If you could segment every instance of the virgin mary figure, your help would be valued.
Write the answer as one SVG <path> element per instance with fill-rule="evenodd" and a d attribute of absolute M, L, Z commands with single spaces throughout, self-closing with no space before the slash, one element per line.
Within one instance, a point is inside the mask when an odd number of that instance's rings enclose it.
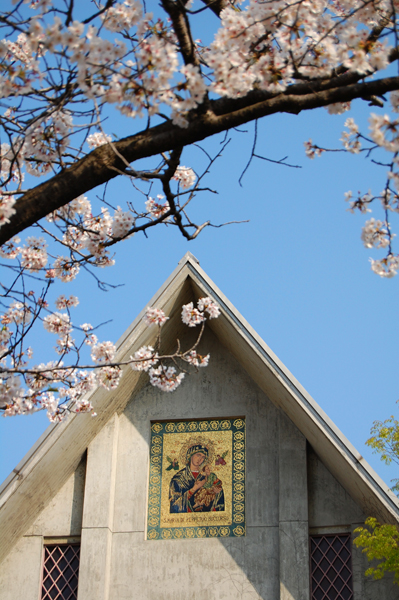
<path fill-rule="evenodd" d="M 186 454 L 186 466 L 175 474 L 171 480 L 169 491 L 170 513 L 208 512 L 213 511 L 224 511 L 224 495 L 222 483 L 215 474 L 210 472 L 207 462 L 209 454 L 207 445 L 199 443 L 189 447 Z"/>

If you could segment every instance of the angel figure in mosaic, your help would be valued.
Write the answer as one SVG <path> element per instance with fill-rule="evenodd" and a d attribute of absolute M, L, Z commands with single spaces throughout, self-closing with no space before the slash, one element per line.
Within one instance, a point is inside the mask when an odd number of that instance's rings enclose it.
<path fill-rule="evenodd" d="M 167 460 L 170 464 L 169 465 L 166 469 L 166 471 L 174 470 L 178 470 L 179 468 L 179 464 L 176 458 L 173 458 L 173 459 L 168 456 L 167 455 Z"/>
<path fill-rule="evenodd" d="M 225 459 L 228 453 L 228 450 L 221 454 L 223 455 L 217 454 L 217 457 L 215 461 L 215 466 L 221 465 L 222 466 L 226 465 L 226 463 Z"/>
<path fill-rule="evenodd" d="M 170 509 L 170 513 L 181 513 L 200 512 L 221 511 L 225 511 L 224 500 L 224 495 L 222 483 L 215 474 L 211 472 L 208 462 L 210 462 L 209 447 L 204 443 L 197 443 L 189 446 L 186 453 L 185 462 L 186 466 L 174 475 L 170 483 L 169 493 Z"/>

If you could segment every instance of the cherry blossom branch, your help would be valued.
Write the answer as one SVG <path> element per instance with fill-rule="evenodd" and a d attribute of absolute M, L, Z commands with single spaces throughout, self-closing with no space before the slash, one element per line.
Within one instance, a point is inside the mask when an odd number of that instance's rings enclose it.
<path fill-rule="evenodd" d="M 147 325 L 157 325 L 158 329 L 154 347 L 144 346 L 135 352 L 127 361 L 113 361 L 117 348 L 110 342 L 98 342 L 97 337 L 90 333 L 92 327 L 87 324 L 81 327 L 87 338 L 77 347 L 70 336 L 71 327 L 69 307 L 76 305 L 77 299 L 71 296 L 70 298 L 60 297 L 57 301 L 57 306 L 67 308 L 67 313 L 50 313 L 42 322 L 49 332 L 64 336 L 58 343 L 64 344 L 60 359 L 55 363 L 28 368 L 22 359 L 23 353 L 17 356 L 13 366 L 0 366 L 0 389 L 1 393 L 0 408 L 6 416 L 46 409 L 50 420 L 57 422 L 61 421 L 71 412 L 90 412 L 95 415 L 92 403 L 84 396 L 99 385 L 109 389 L 116 388 L 122 375 L 121 367 L 129 365 L 133 370 L 148 372 L 151 384 L 166 392 L 174 391 L 181 383 L 185 375 L 190 372 L 179 363 L 191 366 L 196 370 L 209 364 L 209 355 L 203 356 L 197 353 L 196 349 L 201 341 L 207 319 L 217 318 L 221 310 L 211 298 L 200 298 L 196 309 L 192 303 L 182 306 L 182 321 L 189 327 L 201 326 L 195 342 L 186 350 L 182 351 L 178 339 L 176 352 L 161 355 L 161 329 L 168 319 L 161 309 L 148 308 L 144 319 Z M 78 359 L 84 342 L 91 346 L 91 356 L 95 364 L 82 365 L 78 363 L 66 366 L 61 359 L 73 349 Z M 19 320 L 23 306 L 14 307 L 13 317 L 15 321 Z M 26 390 L 20 387 L 20 380 L 18 376 L 23 378 L 27 386 Z M 168 361 L 172 362 L 176 366 L 168 366 Z M 175 371 L 177 366 L 181 372 Z"/>
<path fill-rule="evenodd" d="M 323 89 L 323 83 L 313 86 L 321 91 L 305 93 L 309 88 L 309 84 L 300 84 L 299 95 L 283 93 L 273 98 L 261 101 L 253 97 L 245 104 L 242 99 L 235 101 L 230 100 L 210 101 L 210 108 L 205 115 L 199 115 L 191 121 L 187 128 L 182 129 L 170 123 L 162 124 L 114 143 L 118 151 L 129 162 L 164 152 L 173 147 L 180 147 L 200 141 L 210 136 L 259 118 L 280 112 L 287 112 L 298 114 L 304 110 L 309 110 L 338 102 L 347 102 L 366 95 L 381 95 L 399 88 L 399 77 L 387 77 L 380 80 L 354 84 L 330 89 Z M 0 230 L 0 246 L 4 243 L 41 218 L 63 206 L 87 191 L 112 179 L 117 175 L 113 168 L 124 170 L 124 162 L 113 152 L 112 148 L 101 146 L 60 173 L 21 196 L 18 201 L 19 209 Z"/>

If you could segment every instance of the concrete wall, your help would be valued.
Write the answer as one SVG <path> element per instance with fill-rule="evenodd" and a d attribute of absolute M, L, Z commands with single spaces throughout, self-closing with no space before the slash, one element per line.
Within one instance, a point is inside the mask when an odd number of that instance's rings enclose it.
<path fill-rule="evenodd" d="M 0 573 L 0 600 L 38 600 L 40 596 L 41 575 L 43 556 L 43 543 L 60 543 L 80 538 L 82 523 L 86 461 L 84 457 L 75 472 L 69 479 L 47 507 L 40 514 L 25 536 L 21 538 L 1 566 Z"/>
<path fill-rule="evenodd" d="M 314 533 L 350 531 L 365 517 L 344 490 L 325 468 L 296 427 L 259 389 L 235 360 L 217 341 L 211 332 L 207 332 L 202 346 L 211 353 L 210 367 L 190 376 L 174 394 L 165 394 L 147 385 L 133 398 L 129 400 L 123 413 L 112 418 L 87 449 L 87 460 L 38 518 L 0 570 L 0 600 L 38 600 L 43 539 L 73 538 L 81 532 L 81 559 L 79 585 L 79 600 L 233 600 L 309 600 L 309 531 Z M 231 417 L 244 415 L 246 419 L 247 439 L 246 470 L 246 536 L 241 538 L 194 539 L 145 541 L 148 466 L 151 420 Z M 357 550 L 353 559 L 355 592 L 354 600 L 399 600 L 399 587 L 394 588 L 388 579 L 377 583 L 364 581 L 365 559 Z"/>

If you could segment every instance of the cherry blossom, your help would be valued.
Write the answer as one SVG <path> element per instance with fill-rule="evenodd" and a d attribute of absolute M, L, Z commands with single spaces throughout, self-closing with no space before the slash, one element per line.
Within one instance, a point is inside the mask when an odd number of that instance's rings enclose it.
<path fill-rule="evenodd" d="M 192 35 L 191 25 L 197 22 L 196 6 L 186 2 L 173 3 L 174 12 L 164 2 L 154 17 L 140 0 L 110 3 L 92 11 L 89 5 L 77 8 L 68 0 L 62 6 L 55 0 L 27 0 L 7 14 L 3 7 L 0 16 L 4 33 L 0 45 L 0 81 L 2 142 L 0 146 L 0 235 L 4 233 L 0 254 L 6 260 L 14 282 L 5 296 L 0 322 L 1 407 L 8 416 L 45 409 L 53 422 L 59 422 L 72 412 L 95 412 L 85 394 L 99 386 L 114 390 L 126 368 L 149 373 L 150 382 L 163 391 L 173 391 L 182 381 L 186 371 L 208 365 L 210 354 L 201 354 L 198 345 L 207 320 L 219 317 L 220 307 L 209 297 L 182 306 L 182 321 L 190 328 L 200 325 L 197 342 L 188 350 L 179 348 L 171 355 L 162 354 L 162 328 L 169 319 L 159 307 L 147 308 L 143 323 L 156 326 L 150 343 L 132 352 L 131 358 L 121 364 L 114 345 L 89 324 L 73 325 L 71 315 L 79 299 L 54 290 L 75 280 L 84 269 L 92 274 L 115 263 L 114 245 L 161 222 L 171 230 L 176 228 L 188 239 L 194 239 L 204 226 L 191 221 L 187 206 L 201 189 L 199 184 L 216 158 L 211 156 L 201 175 L 197 167 L 182 165 L 184 147 L 253 119 L 276 112 L 294 112 L 322 105 L 341 124 L 340 115 L 351 110 L 351 99 L 360 98 L 377 107 L 385 103 L 383 112 L 370 114 L 370 131 L 366 136 L 351 116 L 347 117 L 339 151 L 371 157 L 375 151 L 387 155 L 382 192 L 345 193 L 350 212 L 368 213 L 376 206 L 382 213 L 365 222 L 361 236 L 364 246 L 386 252 L 385 258 L 371 259 L 372 271 L 383 277 L 392 277 L 398 272 L 399 258 L 393 251 L 394 237 L 390 224 L 399 212 L 399 95 L 392 78 L 381 73 L 396 59 L 397 2 L 353 0 L 246 1 L 228 3 L 208 26 L 215 28 L 205 46 Z M 29 339 L 42 324 L 47 331 L 56 335 L 55 360 L 33 366 Z M 120 175 L 133 185 L 126 204 L 105 190 L 86 198 L 87 191 Z M 44 197 L 50 213 L 24 222 L 26 198 L 33 213 Z M 119 139 L 111 119 L 116 110 L 126 121 L 126 137 Z M 306 156 L 312 159 L 328 151 L 310 139 L 304 143 Z M 362 92 L 371 81 L 378 89 L 375 96 Z M 34 229 L 21 241 L 18 232 L 34 223 Z M 9 229 L 16 217 L 24 224 L 15 230 Z M 85 352 L 93 362 L 83 367 Z M 41 178 L 40 185 L 31 184 L 32 176 Z M 389 82 L 381 93 L 383 77 Z M 146 167 L 139 160 L 150 159 Z"/>
<path fill-rule="evenodd" d="M 199 354 L 194 350 L 189 352 L 189 353 L 185 358 L 185 360 L 196 367 L 207 367 L 210 359 L 210 354 L 203 356 Z"/>
<path fill-rule="evenodd" d="M 389 254 L 387 257 L 379 260 L 370 259 L 371 265 L 371 269 L 377 274 L 382 277 L 386 278 L 390 278 L 398 274 L 399 266 L 399 255 L 395 255 Z"/>
<path fill-rule="evenodd" d="M 203 322 L 205 318 L 201 311 L 194 307 L 193 302 L 183 306 L 182 311 L 182 322 L 190 327 L 194 327 L 199 324 Z"/>
<path fill-rule="evenodd" d="M 200 298 L 198 301 L 198 308 L 201 312 L 205 311 L 207 312 L 210 319 L 214 318 L 218 318 L 220 314 L 220 308 L 211 297 L 206 297 L 204 298 Z"/>
<path fill-rule="evenodd" d="M 361 238 L 366 248 L 376 247 L 379 248 L 386 248 L 389 244 L 389 240 L 388 235 L 387 224 L 379 220 L 372 219 L 368 220 L 362 230 Z"/>
<path fill-rule="evenodd" d="M 173 178 L 178 181 L 183 189 L 187 189 L 193 186 L 195 182 L 196 178 L 194 171 L 190 168 L 182 166 L 178 166 L 178 167 Z"/>
<path fill-rule="evenodd" d="M 29 271 L 34 272 L 39 271 L 45 267 L 48 261 L 48 257 L 46 249 L 47 244 L 43 238 L 29 237 L 26 241 L 26 245 L 20 249 L 21 259 L 21 265 Z"/>
<path fill-rule="evenodd" d="M 156 308 L 148 307 L 145 314 L 144 319 L 146 324 L 150 326 L 154 324 L 159 325 L 163 325 L 169 317 L 166 317 L 165 313 L 160 309 Z"/>
<path fill-rule="evenodd" d="M 69 334 L 72 329 L 69 315 L 66 313 L 58 313 L 56 312 L 45 317 L 43 321 L 44 328 L 51 333 L 54 333 L 58 335 L 64 335 Z"/>
<path fill-rule="evenodd" d="M 170 209 L 169 203 L 166 201 L 165 203 L 155 202 L 154 198 L 149 197 L 145 204 L 147 210 L 153 218 L 157 219 L 161 217 L 169 211 Z M 158 200 L 163 200 L 165 196 L 157 195 Z"/>
<path fill-rule="evenodd" d="M 16 213 L 14 207 L 16 200 L 13 195 L 4 196 L 0 194 L 0 228 L 4 224 L 9 222 L 12 215 Z"/>
<path fill-rule="evenodd" d="M 130 364 L 131 368 L 136 371 L 148 371 L 150 367 L 154 366 L 158 362 L 159 358 L 153 347 L 149 346 L 144 346 L 137 351 L 129 358 L 133 361 Z"/>
<path fill-rule="evenodd" d="M 66 309 L 68 307 L 75 307 L 79 304 L 79 300 L 76 296 L 70 295 L 67 299 L 65 295 L 61 295 L 56 299 L 55 304 L 58 310 Z"/>
<path fill-rule="evenodd" d="M 103 387 L 108 390 L 114 389 L 118 386 L 122 373 L 121 369 L 117 366 L 112 367 L 110 366 L 104 366 L 96 372 L 95 376 L 98 383 Z"/>
<path fill-rule="evenodd" d="M 151 384 L 165 392 L 171 392 L 175 390 L 181 383 L 184 378 L 185 374 L 184 372 L 177 374 L 175 367 L 165 367 L 161 364 L 159 367 L 155 368 L 152 367 L 149 371 L 149 375 Z"/>
<path fill-rule="evenodd" d="M 93 149 L 100 146 L 112 141 L 112 137 L 108 135 L 103 133 L 98 132 L 96 133 L 91 134 L 87 137 L 87 141 L 89 148 Z"/>
<path fill-rule="evenodd" d="M 108 341 L 106 342 L 102 342 L 98 343 L 92 347 L 91 354 L 92 359 L 96 363 L 100 363 L 111 362 L 115 355 L 115 349 L 116 351 L 115 345 Z"/>

